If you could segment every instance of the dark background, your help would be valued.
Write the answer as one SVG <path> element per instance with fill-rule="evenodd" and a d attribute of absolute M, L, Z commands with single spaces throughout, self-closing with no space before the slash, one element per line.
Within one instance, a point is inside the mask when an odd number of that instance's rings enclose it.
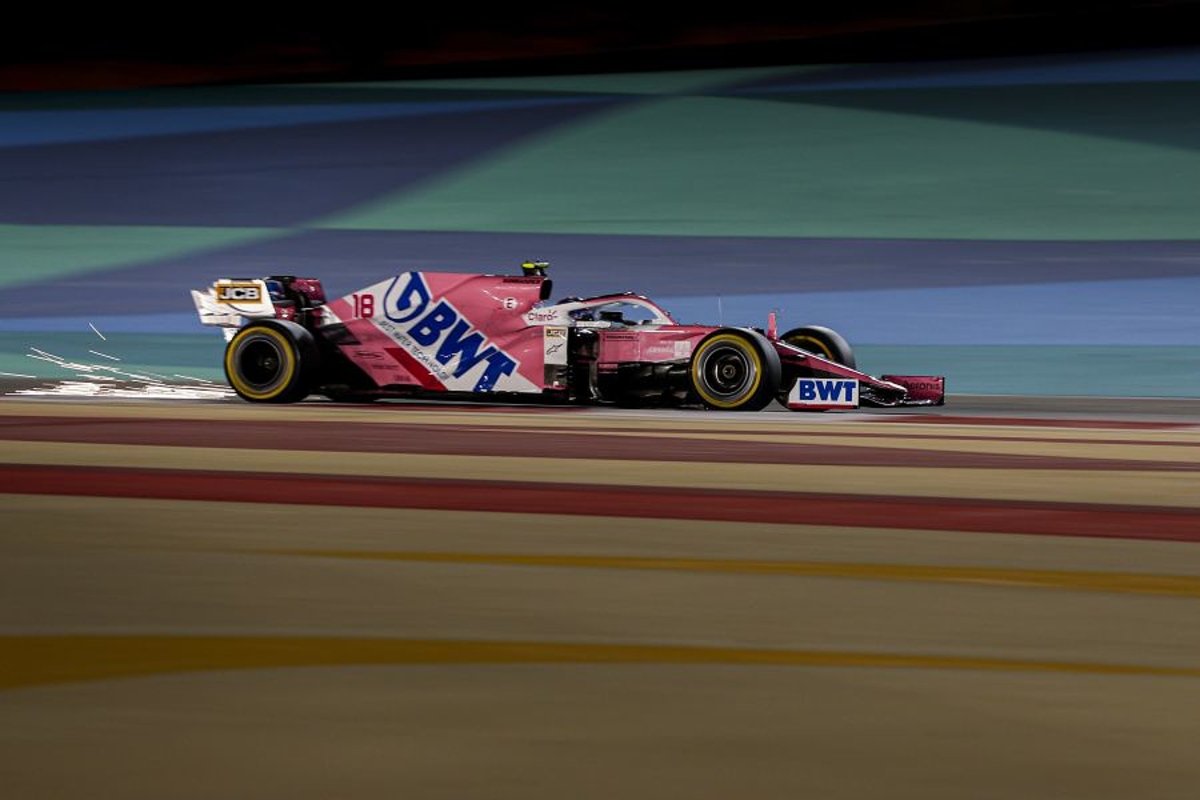
<path fill-rule="evenodd" d="M 1171 46 L 1200 42 L 1200 0 L 1128 0 L 1124 2 L 1036 2 L 1017 0 L 895 2 L 860 0 L 856 2 L 726 3 L 716 8 L 666 8 L 647 3 L 615 2 L 600 4 L 500 3 L 482 7 L 450 3 L 293 6 L 269 14 L 251 5 L 176 4 L 120 13 L 112 10 L 10 11 L 0 31 L 0 90 L 74 89 L 269 81 L 358 80 L 795 64 L 959 58 Z"/>

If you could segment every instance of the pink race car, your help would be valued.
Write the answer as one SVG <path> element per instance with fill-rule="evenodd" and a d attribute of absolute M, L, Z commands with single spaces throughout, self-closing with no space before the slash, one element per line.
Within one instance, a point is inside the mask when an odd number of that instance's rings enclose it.
<path fill-rule="evenodd" d="M 236 394 L 251 402 L 288 403 L 319 393 L 337 401 L 363 402 L 381 398 L 484 396 L 499 400 L 525 395 L 560 401 L 650 406 L 699 404 L 722 410 L 761 410 L 774 400 L 793 410 L 934 405 L 944 403 L 944 378 L 935 376 L 871 376 L 856 370 L 853 351 L 843 338 L 828 328 L 808 325 L 777 335 L 773 314 L 766 329 L 680 324 L 650 299 L 630 293 L 548 302 L 552 285 L 544 262 L 526 262 L 520 275 L 405 272 L 329 302 L 318 279 L 278 276 L 256 279 L 219 279 L 208 290 L 191 292 L 202 323 L 226 328 L 225 374 Z"/>

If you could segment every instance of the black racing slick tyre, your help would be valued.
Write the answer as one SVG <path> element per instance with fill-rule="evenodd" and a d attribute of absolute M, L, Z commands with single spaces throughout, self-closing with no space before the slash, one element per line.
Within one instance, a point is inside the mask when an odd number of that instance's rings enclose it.
<path fill-rule="evenodd" d="M 756 411 L 766 408 L 778 391 L 781 379 L 781 363 L 778 355 L 768 340 L 757 332 L 740 329 L 719 329 L 703 339 L 692 354 L 689 371 L 693 391 L 703 404 L 712 409 Z"/>
<path fill-rule="evenodd" d="M 224 361 L 225 374 L 230 385 L 240 397 L 250 402 L 277 403 L 299 402 L 309 394 L 319 368 L 319 355 L 312 334 L 300 325 L 285 320 L 265 320 L 248 324 L 237 332 L 227 345 Z"/>
<path fill-rule="evenodd" d="M 848 342 L 836 332 L 829 328 L 821 326 L 803 326 L 788 331 L 778 338 L 784 342 L 843 366 L 856 370 L 856 360 L 852 349 Z M 782 386 L 777 398 L 781 406 L 788 407 L 788 397 L 793 380 L 789 379 L 787 385 Z M 799 371 L 798 377 L 809 377 L 812 373 L 807 370 Z"/>
<path fill-rule="evenodd" d="M 851 347 L 845 339 L 833 330 L 822 326 L 806 326 L 790 330 L 778 338 L 782 341 L 834 362 L 853 369 L 856 368 L 855 356 Z"/>

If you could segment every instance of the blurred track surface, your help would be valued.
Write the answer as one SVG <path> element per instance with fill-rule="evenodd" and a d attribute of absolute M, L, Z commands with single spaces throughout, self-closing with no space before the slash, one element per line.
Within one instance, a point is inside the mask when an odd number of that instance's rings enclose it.
<path fill-rule="evenodd" d="M 401 405 L 358 408 L 319 403 L 273 409 L 233 403 L 85 403 L 4 399 L 0 410 L 0 772 L 9 797 L 564 797 L 1193 797 L 1200 772 L 1200 416 L 1191 405 L 1058 413 L 1016 399 L 919 413 L 798 415 Z"/>

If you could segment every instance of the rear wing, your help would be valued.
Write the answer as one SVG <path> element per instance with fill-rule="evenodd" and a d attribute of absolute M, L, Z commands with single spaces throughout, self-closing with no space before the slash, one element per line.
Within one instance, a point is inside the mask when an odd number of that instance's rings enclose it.
<path fill-rule="evenodd" d="M 192 290 L 191 295 L 201 324 L 223 328 L 227 340 L 232 338 L 234 331 L 253 319 L 276 318 L 301 321 L 296 317 L 306 314 L 314 314 L 314 310 L 325 303 L 325 294 L 318 279 L 274 276 L 254 279 L 220 278 L 205 290 Z"/>
<path fill-rule="evenodd" d="M 239 328 L 249 319 L 276 317 L 275 311 L 265 279 L 250 280 L 221 278 L 205 291 L 192 290 L 191 295 L 201 323 L 205 325 L 224 327 L 234 329 Z"/>

